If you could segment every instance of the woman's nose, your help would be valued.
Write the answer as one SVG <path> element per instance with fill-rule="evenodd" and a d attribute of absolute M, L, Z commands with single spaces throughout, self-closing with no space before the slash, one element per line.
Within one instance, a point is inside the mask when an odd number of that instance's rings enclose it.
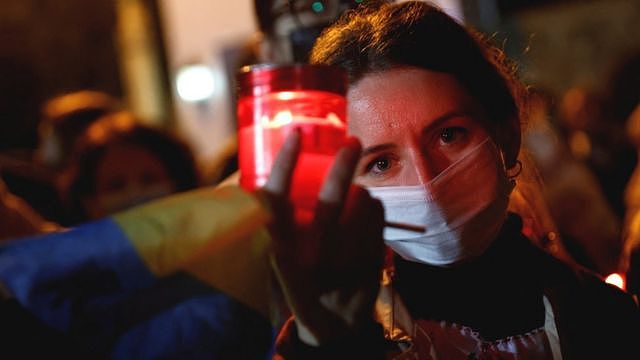
<path fill-rule="evenodd" d="M 433 162 L 429 160 L 419 147 L 411 147 L 407 157 L 408 160 L 404 167 L 403 181 L 404 185 L 423 185 L 429 182 L 437 175 L 437 171 L 434 167 Z"/>

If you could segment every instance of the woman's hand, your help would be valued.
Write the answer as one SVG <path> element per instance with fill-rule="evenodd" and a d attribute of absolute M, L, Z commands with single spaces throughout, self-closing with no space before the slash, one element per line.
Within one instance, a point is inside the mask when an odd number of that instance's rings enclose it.
<path fill-rule="evenodd" d="M 379 282 L 384 256 L 382 233 L 384 225 L 383 209 L 380 202 L 370 197 L 367 191 L 351 184 L 356 164 L 360 155 L 361 145 L 355 138 L 351 139 L 337 154 L 333 165 L 319 193 L 317 207 L 311 224 L 304 226 L 295 223 L 291 204 L 288 195 L 300 145 L 300 133 L 294 132 L 284 143 L 275 162 L 268 182 L 260 192 L 271 208 L 274 215 L 270 230 L 274 242 L 272 263 L 290 308 L 294 315 L 299 338 L 305 343 L 316 346 L 329 341 L 353 335 L 373 322 L 373 309 L 379 286 Z"/>

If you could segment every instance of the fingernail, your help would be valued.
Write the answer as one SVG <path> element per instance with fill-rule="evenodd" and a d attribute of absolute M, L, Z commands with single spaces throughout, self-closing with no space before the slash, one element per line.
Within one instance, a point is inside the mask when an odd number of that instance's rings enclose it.
<path fill-rule="evenodd" d="M 300 127 L 295 126 L 291 131 L 289 135 L 291 137 L 296 137 L 301 135 L 301 131 Z"/>
<path fill-rule="evenodd" d="M 290 144 L 294 144 L 298 142 L 300 138 L 301 134 L 301 132 L 300 128 L 296 127 L 294 128 L 293 128 L 287 136 L 285 140 L 286 143 Z"/>

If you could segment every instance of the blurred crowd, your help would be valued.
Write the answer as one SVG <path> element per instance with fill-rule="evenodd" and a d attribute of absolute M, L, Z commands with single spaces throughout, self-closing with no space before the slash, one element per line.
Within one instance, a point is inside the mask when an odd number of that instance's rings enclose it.
<path fill-rule="evenodd" d="M 39 142 L 28 165 L 17 166 L 10 162 L 0 166 L 4 180 L 2 184 L 2 211 L 12 215 L 11 219 L 3 217 L 0 239 L 5 241 L 20 236 L 31 235 L 57 228 L 68 227 L 104 217 L 156 198 L 195 188 L 200 185 L 200 175 L 189 144 L 184 140 L 164 129 L 148 125 L 141 119 L 121 106 L 119 100 L 106 93 L 93 90 L 79 90 L 52 98 L 42 105 L 42 118 L 38 128 Z M 47 174 L 41 177 L 33 174 Z"/>
<path fill-rule="evenodd" d="M 577 262 L 603 275 L 627 271 L 630 246 L 633 236 L 631 226 L 633 220 L 637 215 L 636 195 L 638 190 L 634 174 L 637 170 L 638 135 L 634 131 L 634 110 L 638 107 L 640 75 L 640 54 L 621 59 L 601 88 L 607 91 L 598 92 L 579 86 L 569 86 L 565 93 L 555 96 L 542 89 L 532 89 L 530 100 L 529 122 L 524 139 L 525 151 L 532 157 L 544 183 L 543 193 L 565 248 Z"/>

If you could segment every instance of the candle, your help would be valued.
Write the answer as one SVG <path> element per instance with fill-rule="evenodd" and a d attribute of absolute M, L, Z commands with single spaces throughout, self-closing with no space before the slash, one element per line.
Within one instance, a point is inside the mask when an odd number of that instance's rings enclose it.
<path fill-rule="evenodd" d="M 346 118 L 345 79 L 341 70 L 331 67 L 324 67 L 305 65 L 278 67 L 261 67 L 245 70 L 244 77 L 240 77 L 241 96 L 238 102 L 240 183 L 242 187 L 251 190 L 257 189 L 265 184 L 280 147 L 290 132 L 297 128 L 301 134 L 301 150 L 293 176 L 290 197 L 299 223 L 307 223 L 311 218 L 317 202 L 317 195 L 337 151 L 344 142 L 346 135 Z"/>

